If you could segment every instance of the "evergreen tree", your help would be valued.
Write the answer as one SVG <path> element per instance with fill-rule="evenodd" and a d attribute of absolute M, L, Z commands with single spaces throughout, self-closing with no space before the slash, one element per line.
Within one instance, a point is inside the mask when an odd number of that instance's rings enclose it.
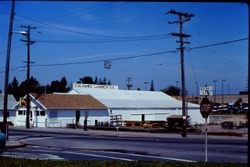
<path fill-rule="evenodd" d="M 29 82 L 26 80 L 22 82 L 19 86 L 18 96 L 18 100 L 21 97 L 25 96 L 27 93 L 27 92 L 29 88 L 29 92 L 32 93 L 38 93 L 38 90 L 40 89 L 38 89 L 40 86 L 39 82 L 32 76 L 29 80 Z"/>
<path fill-rule="evenodd" d="M 94 84 L 98 84 L 98 79 L 96 75 L 95 77 Z"/>
<path fill-rule="evenodd" d="M 180 96 L 180 88 L 179 88 L 175 86 L 170 86 L 166 88 L 161 91 L 169 95 L 174 96 Z"/>
<path fill-rule="evenodd" d="M 56 80 L 54 81 L 52 81 L 50 85 L 50 89 L 51 93 L 54 92 L 59 92 L 60 91 L 61 83 L 60 81 Z"/>
<path fill-rule="evenodd" d="M 101 78 L 99 78 L 99 83 L 98 84 L 102 85 L 102 83 L 103 83 Z"/>
<path fill-rule="evenodd" d="M 19 98 L 19 83 L 17 79 L 15 78 L 17 77 L 14 77 L 11 83 L 8 85 L 7 90 L 8 94 L 13 94 L 13 95 L 17 101 Z"/>
<path fill-rule="evenodd" d="M 94 83 L 93 78 L 89 76 L 85 76 L 85 77 L 80 78 L 78 82 L 77 83 L 89 84 L 93 84 Z"/>
<path fill-rule="evenodd" d="M 65 76 L 63 78 L 62 76 L 60 83 L 60 87 L 59 92 L 65 92 L 69 91 L 69 87 L 66 86 L 68 85 L 67 80 Z"/>
<path fill-rule="evenodd" d="M 107 85 L 107 81 L 105 76 L 103 80 L 103 85 Z"/>

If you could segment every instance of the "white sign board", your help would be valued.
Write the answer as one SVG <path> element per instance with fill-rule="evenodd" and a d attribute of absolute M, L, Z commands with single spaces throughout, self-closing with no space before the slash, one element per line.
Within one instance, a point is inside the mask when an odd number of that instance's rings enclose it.
<path fill-rule="evenodd" d="M 73 89 L 76 88 L 83 88 L 98 89 L 116 89 L 117 91 L 118 87 L 117 85 L 102 85 L 92 84 L 88 84 L 74 83 L 73 85 Z"/>
<path fill-rule="evenodd" d="M 208 86 L 204 87 L 200 87 L 200 95 L 206 96 L 213 95 L 213 88 L 214 90 L 213 86 Z"/>

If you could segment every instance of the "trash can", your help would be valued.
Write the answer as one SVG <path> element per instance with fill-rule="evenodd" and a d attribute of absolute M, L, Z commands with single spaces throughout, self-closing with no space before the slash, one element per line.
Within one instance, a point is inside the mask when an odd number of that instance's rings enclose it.
<path fill-rule="evenodd" d="M 5 151 L 6 143 L 6 135 L 5 134 L 0 132 L 0 154 Z"/>

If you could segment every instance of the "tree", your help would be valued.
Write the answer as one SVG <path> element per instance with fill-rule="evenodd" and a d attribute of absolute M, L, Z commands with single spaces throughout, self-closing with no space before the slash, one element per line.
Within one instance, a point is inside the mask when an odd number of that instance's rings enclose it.
<path fill-rule="evenodd" d="M 163 92 L 169 95 L 174 96 L 180 96 L 180 88 L 179 88 L 175 86 L 172 86 L 172 85 L 162 90 L 162 92 Z"/>
<path fill-rule="evenodd" d="M 85 77 L 80 78 L 78 82 L 77 83 L 89 84 L 93 84 L 94 83 L 93 78 L 89 76 L 85 76 Z"/>
<path fill-rule="evenodd" d="M 17 77 L 14 77 L 11 83 L 8 85 L 7 90 L 8 94 L 13 94 L 13 95 L 17 101 L 19 98 L 19 83 L 17 79 L 15 78 Z"/>
<path fill-rule="evenodd" d="M 66 85 L 68 85 L 66 77 L 65 76 L 61 78 L 60 83 L 60 87 L 59 92 L 65 92 L 69 91 L 69 87 Z"/>
<path fill-rule="evenodd" d="M 50 90 L 51 94 L 53 92 L 59 92 L 60 90 L 61 85 L 60 81 L 56 80 L 55 80 L 51 82 L 50 86 Z"/>
<path fill-rule="evenodd" d="M 98 79 L 96 75 L 95 77 L 94 84 L 98 84 Z"/>
<path fill-rule="evenodd" d="M 107 80 L 105 76 L 103 80 L 103 85 L 107 85 Z"/>
<path fill-rule="evenodd" d="M 27 93 L 27 89 L 29 89 L 29 92 L 32 93 L 38 93 L 38 88 L 40 85 L 38 81 L 32 76 L 29 80 L 29 84 L 27 80 L 23 81 L 19 86 L 18 97 L 18 99 L 21 97 L 25 96 Z"/>
<path fill-rule="evenodd" d="M 151 82 L 150 91 L 155 91 L 154 86 L 154 84 L 153 79 Z"/>

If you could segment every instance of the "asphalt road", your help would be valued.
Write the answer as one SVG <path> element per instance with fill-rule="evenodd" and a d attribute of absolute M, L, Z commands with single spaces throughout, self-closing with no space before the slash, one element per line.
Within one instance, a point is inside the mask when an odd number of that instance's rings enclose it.
<path fill-rule="evenodd" d="M 46 131 L 46 129 L 40 130 L 10 129 L 10 138 L 14 138 L 19 141 L 26 144 L 26 147 L 13 149 L 10 149 L 1 156 L 7 156 L 23 158 L 40 159 L 54 159 L 77 160 L 122 160 L 126 161 L 145 160 L 174 161 L 194 162 L 199 161 L 204 161 L 205 157 L 204 147 L 205 148 L 203 135 L 188 135 L 185 139 L 178 134 L 153 134 L 130 132 L 119 132 L 117 135 L 115 132 L 95 131 L 90 131 L 62 130 L 60 131 L 52 128 Z M 225 137 L 208 136 L 208 162 L 226 162 L 247 163 L 248 156 L 248 139 L 245 137 L 233 137 L 223 136 Z"/>

